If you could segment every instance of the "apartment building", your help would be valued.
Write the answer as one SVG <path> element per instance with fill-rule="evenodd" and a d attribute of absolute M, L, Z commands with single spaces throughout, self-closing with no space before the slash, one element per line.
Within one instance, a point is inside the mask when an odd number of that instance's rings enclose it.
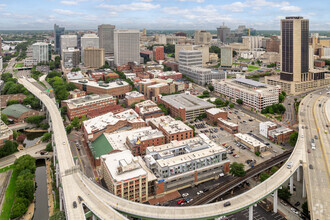
<path fill-rule="evenodd" d="M 129 135 L 126 139 L 126 144 L 127 146 L 131 151 L 134 156 L 142 156 L 146 155 L 146 151 L 147 147 L 152 146 L 156 146 L 165 144 L 165 137 L 163 133 L 157 129 L 153 129 L 155 130 L 151 130 L 143 131 Z"/>
<path fill-rule="evenodd" d="M 83 122 L 82 129 L 84 134 L 85 140 L 93 141 L 99 136 L 104 133 L 111 133 L 120 130 L 127 130 L 140 128 L 145 127 L 146 123 L 134 110 L 130 109 L 116 114 L 112 112 L 107 113 L 91 119 L 87 120 Z"/>
<path fill-rule="evenodd" d="M 13 132 L 1 119 L 0 121 L 0 149 L 4 145 L 6 141 L 12 141 L 13 139 Z"/>
<path fill-rule="evenodd" d="M 222 128 L 228 132 L 232 134 L 238 133 L 238 124 L 231 122 L 228 121 L 221 118 L 218 118 L 217 121 L 217 125 Z"/>
<path fill-rule="evenodd" d="M 159 98 L 158 103 L 163 104 L 165 107 L 170 109 L 170 115 L 175 118 L 175 117 L 179 117 L 184 121 L 190 121 L 194 120 L 201 114 L 205 113 L 207 109 L 213 108 L 216 106 L 213 104 L 205 101 L 195 96 L 188 94 L 184 93 L 181 94 L 177 94 L 173 95 L 163 96 Z"/>
<path fill-rule="evenodd" d="M 138 158 L 133 156 L 130 151 L 126 150 L 127 151 L 118 152 L 101 156 L 101 178 L 103 178 L 110 192 L 117 196 L 131 201 L 138 202 L 142 203 L 148 201 L 148 173 L 143 168 L 140 164 Z"/>
<path fill-rule="evenodd" d="M 62 52 L 62 56 L 63 64 L 64 68 L 73 68 L 79 65 L 80 61 L 80 51 L 79 49 L 69 48 L 67 49 L 63 49 Z"/>
<path fill-rule="evenodd" d="M 95 68 L 99 68 L 105 65 L 105 52 L 103 48 L 88 47 L 84 49 L 84 60 L 83 58 L 84 66 L 86 67 Z"/>
<path fill-rule="evenodd" d="M 207 119 L 211 124 L 216 123 L 218 118 L 227 119 L 228 113 L 222 109 L 220 108 L 211 108 L 207 110 L 206 111 Z"/>
<path fill-rule="evenodd" d="M 259 152 L 263 152 L 267 150 L 266 145 L 255 138 L 247 134 L 237 133 L 238 134 L 234 134 L 234 139 L 241 145 L 247 147 L 250 151 L 254 153 Z"/>
<path fill-rule="evenodd" d="M 48 62 L 49 60 L 49 45 L 50 44 L 46 43 L 39 42 L 32 45 L 32 49 L 33 59 L 35 59 L 38 63 L 43 62 Z"/>
<path fill-rule="evenodd" d="M 180 120 L 176 120 L 170 116 L 160 116 L 162 117 L 153 118 L 146 120 L 148 125 L 155 129 L 160 129 L 158 130 L 162 131 L 165 136 L 166 143 L 169 143 L 174 140 L 178 140 L 179 141 L 187 139 L 193 138 L 193 129 L 181 121 Z"/>
<path fill-rule="evenodd" d="M 147 100 L 136 104 L 135 107 L 135 111 L 144 119 L 152 118 L 156 118 L 164 115 L 164 113 L 157 105 L 157 104 L 150 100 Z"/>
<path fill-rule="evenodd" d="M 231 79 L 223 80 L 219 81 L 215 80 L 212 81 L 212 85 L 214 86 L 214 91 L 221 94 L 234 99 L 235 101 L 240 98 L 243 102 L 243 105 L 247 106 L 260 111 L 264 108 L 273 104 L 277 104 L 279 102 L 279 98 L 280 86 L 273 86 L 247 79 L 243 78 L 239 78 L 237 79 Z"/>
<path fill-rule="evenodd" d="M 99 95 L 95 94 L 91 94 L 93 95 L 88 95 L 83 97 L 79 97 L 74 99 L 64 100 L 62 101 L 62 105 L 66 106 L 67 108 L 67 114 L 69 119 L 72 120 L 75 117 L 81 118 L 83 115 L 88 115 L 88 114 L 109 109 L 110 112 L 112 108 L 112 107 L 117 105 L 116 104 L 116 98 L 110 95 L 106 94 L 101 94 Z"/>
<path fill-rule="evenodd" d="M 223 46 L 225 47 L 221 47 L 221 66 L 224 67 L 231 67 L 233 62 L 233 48 L 228 46 Z"/>
<path fill-rule="evenodd" d="M 106 83 L 102 81 L 98 81 L 92 80 L 83 79 L 85 80 L 76 80 L 70 81 L 75 84 L 77 88 L 87 93 L 102 94 L 106 94 L 111 95 L 117 98 L 124 98 L 126 93 L 130 91 L 131 91 L 132 88 L 127 82 L 119 80 L 117 81 Z"/>
<path fill-rule="evenodd" d="M 113 25 L 107 24 L 103 24 L 98 26 L 99 45 L 100 48 L 104 48 L 105 52 L 105 53 L 107 56 L 115 54 L 114 53 L 114 34 L 115 26 Z"/>
<path fill-rule="evenodd" d="M 114 31 L 114 63 L 116 66 L 120 65 L 127 64 L 130 62 L 136 62 L 138 65 L 140 62 L 140 35 L 139 30 L 135 29 L 117 29 L 115 30 Z"/>
<path fill-rule="evenodd" d="M 158 180 L 156 191 L 157 194 L 161 194 L 171 190 L 177 190 L 195 185 L 211 179 L 215 179 L 219 178 L 219 173 L 229 172 L 229 161 L 227 158 L 226 150 L 221 146 L 210 140 L 205 135 L 202 137 L 197 137 L 181 141 L 174 140 L 170 143 L 164 145 L 148 147 L 144 158 L 149 169 L 154 173 Z"/>
<path fill-rule="evenodd" d="M 82 63 L 84 63 L 85 57 L 84 58 L 85 49 L 88 48 L 93 48 L 98 49 L 99 47 L 99 37 L 95 34 L 84 34 L 81 38 L 81 59 Z M 104 63 L 103 64 L 104 66 Z"/>
<path fill-rule="evenodd" d="M 263 136 L 267 138 L 268 138 L 269 131 L 272 130 L 276 129 L 278 127 L 276 123 L 269 121 L 265 121 L 267 122 L 260 122 L 259 125 L 259 133 Z"/>
<path fill-rule="evenodd" d="M 164 50 L 164 46 L 157 46 L 153 47 L 153 60 L 159 61 L 160 60 L 165 60 Z"/>
<path fill-rule="evenodd" d="M 125 104 L 126 106 L 130 106 L 131 104 L 141 102 L 143 100 L 145 100 L 144 95 L 136 91 L 132 91 L 125 94 L 125 100 L 124 98 Z"/>
<path fill-rule="evenodd" d="M 61 35 L 60 38 L 60 47 L 62 56 L 63 58 L 63 53 L 62 55 L 63 50 L 71 48 L 76 48 L 78 47 L 77 42 L 78 42 L 77 39 L 77 35 Z"/>

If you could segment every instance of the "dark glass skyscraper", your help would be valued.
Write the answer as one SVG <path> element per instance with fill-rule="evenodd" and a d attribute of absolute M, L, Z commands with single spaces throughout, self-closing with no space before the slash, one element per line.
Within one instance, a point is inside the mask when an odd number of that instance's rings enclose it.
<path fill-rule="evenodd" d="M 281 66 L 282 70 L 281 77 L 282 80 L 299 82 L 306 81 L 308 77 L 307 78 L 309 67 L 309 52 L 308 48 L 309 24 L 309 20 L 302 17 L 287 17 L 281 20 Z"/>
<path fill-rule="evenodd" d="M 60 44 L 61 46 L 60 42 L 61 36 L 62 34 L 63 36 L 65 29 L 64 27 L 59 27 L 59 25 L 54 24 L 54 42 L 55 50 L 57 54 L 60 54 Z"/>

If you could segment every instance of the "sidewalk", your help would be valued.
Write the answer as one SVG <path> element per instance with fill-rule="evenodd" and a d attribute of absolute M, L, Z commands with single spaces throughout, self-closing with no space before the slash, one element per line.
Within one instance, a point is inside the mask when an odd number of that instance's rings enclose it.
<path fill-rule="evenodd" d="M 52 185 L 51 170 L 50 166 L 51 162 L 48 160 L 46 160 L 46 164 L 47 178 L 47 185 L 48 201 L 48 208 L 49 216 L 52 216 L 54 212 L 54 197 L 52 191 Z"/>

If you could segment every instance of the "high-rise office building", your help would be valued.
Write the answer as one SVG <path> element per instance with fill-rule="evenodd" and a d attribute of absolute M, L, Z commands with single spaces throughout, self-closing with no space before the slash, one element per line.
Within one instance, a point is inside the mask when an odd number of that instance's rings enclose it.
<path fill-rule="evenodd" d="M 35 59 L 38 63 L 43 62 L 48 62 L 49 60 L 49 47 L 48 43 L 45 43 L 39 42 L 32 45 L 32 49 L 33 59 Z"/>
<path fill-rule="evenodd" d="M 80 62 L 80 50 L 78 49 L 73 48 L 69 48 L 67 49 L 63 49 L 62 54 L 63 64 L 65 68 L 72 68 L 78 66 Z"/>
<path fill-rule="evenodd" d="M 276 36 L 272 36 L 266 40 L 266 52 L 275 52 L 279 53 L 280 51 L 280 39 Z"/>
<path fill-rule="evenodd" d="M 195 43 L 195 44 L 200 45 L 210 44 L 211 42 L 212 37 L 210 32 L 207 32 L 203 30 L 197 30 L 199 31 L 195 31 L 194 39 Z"/>
<path fill-rule="evenodd" d="M 307 80 L 308 73 L 309 69 L 308 64 L 309 66 L 309 47 L 308 49 L 309 41 L 309 20 L 302 17 L 287 17 L 281 20 L 281 77 L 282 80 L 298 82 L 305 81 Z"/>
<path fill-rule="evenodd" d="M 77 48 L 77 35 L 62 35 L 61 37 L 61 41 L 60 42 L 61 44 L 60 49 L 61 47 L 61 52 L 63 52 L 63 50 L 70 48 Z"/>
<path fill-rule="evenodd" d="M 221 66 L 224 67 L 230 67 L 232 66 L 233 58 L 233 48 L 231 47 L 221 47 Z"/>
<path fill-rule="evenodd" d="M 230 28 L 229 28 L 223 24 L 223 25 L 218 28 L 217 29 L 217 36 L 218 40 L 219 40 L 223 43 L 227 43 L 228 40 L 227 39 L 230 35 L 231 31 L 230 33 Z"/>
<path fill-rule="evenodd" d="M 64 33 L 65 29 L 64 27 L 60 27 L 59 25 L 54 24 L 54 39 L 55 51 L 58 55 L 59 54 L 61 53 L 60 48 L 61 43 L 60 42 L 61 38 L 61 35 L 65 34 Z"/>
<path fill-rule="evenodd" d="M 81 37 L 81 55 L 82 63 L 84 63 L 84 50 L 89 47 L 98 48 L 99 48 L 99 37 L 95 34 L 86 34 Z M 104 64 L 105 63 L 101 64 L 104 65 Z"/>
<path fill-rule="evenodd" d="M 115 25 L 103 24 L 98 26 L 99 45 L 100 48 L 104 48 L 105 50 L 106 55 L 114 54 L 114 35 Z"/>
<path fill-rule="evenodd" d="M 84 49 L 84 65 L 87 67 L 95 68 L 99 68 L 103 66 L 105 63 L 105 53 L 104 48 L 101 48 L 89 47 Z"/>
<path fill-rule="evenodd" d="M 114 31 L 114 63 L 116 66 L 126 64 L 129 62 L 135 62 L 140 63 L 140 34 L 139 30 L 135 29 L 119 29 Z"/>

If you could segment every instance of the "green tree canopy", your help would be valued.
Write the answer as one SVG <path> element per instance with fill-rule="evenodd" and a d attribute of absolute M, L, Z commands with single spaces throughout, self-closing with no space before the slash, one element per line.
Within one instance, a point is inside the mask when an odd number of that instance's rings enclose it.
<path fill-rule="evenodd" d="M 268 173 L 264 172 L 263 171 L 260 175 L 260 181 L 262 182 L 269 178 L 270 176 Z"/>
<path fill-rule="evenodd" d="M 28 199 L 19 197 L 17 197 L 14 202 L 13 204 L 12 211 L 10 217 L 12 219 L 18 218 L 19 217 L 25 214 L 28 208 L 29 203 L 30 203 Z"/>
<path fill-rule="evenodd" d="M 243 103 L 242 99 L 237 99 L 236 102 L 241 105 L 243 104 Z"/>
<path fill-rule="evenodd" d="M 230 172 L 233 176 L 237 176 L 240 177 L 245 176 L 246 173 L 244 169 L 244 164 L 235 162 L 230 165 L 230 169 L 229 174 Z"/>
<path fill-rule="evenodd" d="M 295 132 L 291 133 L 289 140 L 289 144 L 293 147 L 295 146 L 298 138 L 298 132 L 294 131 Z"/>
<path fill-rule="evenodd" d="M 8 100 L 7 102 L 7 106 L 9 106 L 15 104 L 19 104 L 19 101 L 17 100 Z"/>
<path fill-rule="evenodd" d="M 288 187 L 282 187 L 282 189 L 278 189 L 278 195 L 281 199 L 286 200 L 288 200 L 291 196 L 292 195 L 289 190 Z"/>
<path fill-rule="evenodd" d="M 8 117 L 7 115 L 1 114 L 1 119 L 7 126 L 9 124 Z"/>
<path fill-rule="evenodd" d="M 229 106 L 230 108 L 234 108 L 234 104 L 230 104 Z"/>
<path fill-rule="evenodd" d="M 208 85 L 209 90 L 212 92 L 214 91 L 214 86 L 212 85 Z"/>
<path fill-rule="evenodd" d="M 41 141 L 46 142 L 50 140 L 52 136 L 52 134 L 48 132 L 44 134 L 43 135 L 41 139 Z"/>
<path fill-rule="evenodd" d="M 15 168 L 14 168 L 17 173 L 21 173 L 24 170 L 30 170 L 30 172 L 34 174 L 36 169 L 35 158 L 29 155 L 24 155 L 15 160 L 14 164 L 15 166 Z"/>
<path fill-rule="evenodd" d="M 7 140 L 2 148 L 0 148 L 0 158 L 7 156 L 17 151 L 17 146 L 19 145 L 15 142 L 13 142 L 9 140 Z"/>
<path fill-rule="evenodd" d="M 36 116 L 31 116 L 27 118 L 26 119 L 27 122 L 33 124 L 40 124 L 44 119 L 45 121 L 46 117 L 45 115 L 34 115 Z"/>

